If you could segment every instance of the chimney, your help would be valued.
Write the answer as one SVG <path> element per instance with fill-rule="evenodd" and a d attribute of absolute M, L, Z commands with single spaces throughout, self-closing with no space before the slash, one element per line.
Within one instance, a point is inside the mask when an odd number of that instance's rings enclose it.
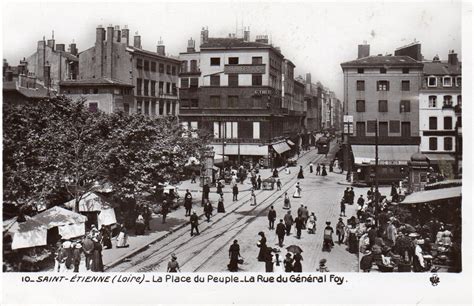
<path fill-rule="evenodd" d="M 370 55 L 370 45 L 365 41 L 364 40 L 364 44 L 358 45 L 358 59 L 365 57 L 371 56 Z"/>
<path fill-rule="evenodd" d="M 94 59 L 95 57 L 95 62 L 93 66 L 94 71 L 94 75 L 96 78 L 100 78 L 103 76 L 104 66 L 103 58 L 104 56 L 104 46 L 105 34 L 105 30 L 100 24 L 96 29 L 96 35 L 95 52 Z"/>
<path fill-rule="evenodd" d="M 458 60 L 457 53 L 454 52 L 454 50 L 450 50 L 448 56 L 448 61 L 449 65 L 456 65 L 458 64 Z"/>
<path fill-rule="evenodd" d="M 250 42 L 250 29 L 248 26 L 248 28 L 244 30 L 244 41 L 246 42 Z"/>
<path fill-rule="evenodd" d="M 311 84 L 311 73 L 307 73 L 306 76 L 306 82 L 307 84 Z"/>
<path fill-rule="evenodd" d="M 157 53 L 160 55 L 165 56 L 165 44 L 164 46 L 162 39 L 161 41 L 161 36 L 160 39 L 158 42 L 157 49 Z"/>
<path fill-rule="evenodd" d="M 59 51 L 65 52 L 65 44 L 57 44 L 56 46 L 56 50 Z"/>
<path fill-rule="evenodd" d="M 121 35 L 120 26 L 116 25 L 114 28 L 114 36 L 113 38 L 114 42 L 121 42 Z"/>
<path fill-rule="evenodd" d="M 37 61 L 36 65 L 37 69 L 36 74 L 39 80 L 43 80 L 44 75 L 45 55 L 46 42 L 43 36 L 43 40 L 38 41 L 37 50 Z"/>
<path fill-rule="evenodd" d="M 47 88 L 51 87 L 51 66 L 48 61 L 47 61 L 45 65 L 44 66 L 44 83 Z"/>
<path fill-rule="evenodd" d="M 191 37 L 188 41 L 187 50 L 188 53 L 194 53 L 195 51 L 195 42 Z"/>
<path fill-rule="evenodd" d="M 268 36 L 266 35 L 258 35 L 257 34 L 256 39 L 255 41 L 259 43 L 269 44 L 268 43 Z"/>
<path fill-rule="evenodd" d="M 121 37 L 121 42 L 124 43 L 128 46 L 129 44 L 129 30 L 127 25 L 126 24 L 122 30 L 121 34 L 122 38 Z"/>
<path fill-rule="evenodd" d="M 109 78 L 113 78 L 112 71 L 112 58 L 113 58 L 112 54 L 113 50 L 114 32 L 114 27 L 110 24 L 107 28 L 107 41 L 106 45 L 105 62 L 106 64 L 105 77 Z"/>
<path fill-rule="evenodd" d="M 114 27 L 111 25 L 110 24 L 107 28 L 107 43 L 112 42 L 113 42 L 114 31 Z"/>
<path fill-rule="evenodd" d="M 55 48 L 55 41 L 54 39 L 51 39 L 47 40 L 47 46 L 50 47 L 54 52 Z"/>
<path fill-rule="evenodd" d="M 105 30 L 100 24 L 96 29 L 96 43 L 102 43 L 105 39 Z"/>
<path fill-rule="evenodd" d="M 202 27 L 201 34 L 201 45 L 208 42 L 209 34 L 208 28 L 206 27 L 207 28 Z"/>
<path fill-rule="evenodd" d="M 69 52 L 73 55 L 77 56 L 78 52 L 77 48 L 75 43 L 71 43 L 69 46 Z"/>
<path fill-rule="evenodd" d="M 134 47 L 137 48 L 141 49 L 141 36 L 137 34 L 139 33 L 137 32 L 136 31 L 134 38 Z"/>
<path fill-rule="evenodd" d="M 423 57 L 421 53 L 421 44 L 415 40 L 412 44 L 396 49 L 394 53 L 395 56 L 408 56 L 415 60 L 420 61 L 422 61 Z"/>

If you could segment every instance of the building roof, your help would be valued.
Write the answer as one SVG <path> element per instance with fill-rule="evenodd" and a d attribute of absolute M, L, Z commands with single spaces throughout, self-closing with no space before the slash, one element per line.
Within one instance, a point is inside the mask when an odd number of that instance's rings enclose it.
<path fill-rule="evenodd" d="M 75 87 L 88 86 L 115 86 L 130 87 L 134 87 L 133 85 L 117 80 L 106 78 L 95 78 L 91 79 L 75 80 L 66 81 L 62 81 L 58 84 L 61 86 Z"/>
<path fill-rule="evenodd" d="M 427 203 L 444 200 L 455 198 L 460 198 L 462 194 L 462 189 L 461 185 L 456 187 L 445 188 L 416 192 L 411 194 L 406 197 L 400 204 L 412 204 Z"/>
<path fill-rule="evenodd" d="M 159 54 L 155 52 L 150 51 L 134 47 L 135 46 L 127 46 L 127 51 L 135 52 L 144 54 L 150 56 L 159 58 L 165 60 L 171 61 L 177 63 L 177 64 L 181 62 L 176 58 L 168 56 L 164 56 Z"/>
<path fill-rule="evenodd" d="M 446 61 L 442 61 L 444 62 L 424 62 L 423 73 L 426 75 L 461 75 L 462 71 L 461 66 L 462 66 L 460 61 L 457 65 L 451 65 Z"/>
<path fill-rule="evenodd" d="M 423 63 L 419 62 L 408 56 L 370 56 L 342 63 L 341 66 L 342 68 L 357 67 L 369 67 L 392 66 L 400 66 L 398 67 L 407 66 L 418 66 L 421 68 L 423 65 Z"/>
<path fill-rule="evenodd" d="M 260 42 L 256 42 L 246 41 L 242 38 L 227 37 L 229 38 L 208 38 L 208 41 L 200 45 L 200 50 L 211 49 L 271 49 L 278 54 L 282 56 L 280 51 L 271 45 L 266 43 Z"/>

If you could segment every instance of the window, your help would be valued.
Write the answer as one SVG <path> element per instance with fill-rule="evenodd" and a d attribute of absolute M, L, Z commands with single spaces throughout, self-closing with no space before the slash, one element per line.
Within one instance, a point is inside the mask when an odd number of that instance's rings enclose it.
<path fill-rule="evenodd" d="M 462 106 L 462 97 L 463 96 L 459 95 L 457 97 L 457 104 L 458 106 Z"/>
<path fill-rule="evenodd" d="M 358 80 L 356 84 L 357 90 L 358 91 L 364 91 L 365 89 L 365 81 L 363 80 Z"/>
<path fill-rule="evenodd" d="M 366 127 L 365 122 L 356 122 L 356 136 L 365 136 L 366 134 Z"/>
<path fill-rule="evenodd" d="M 145 115 L 149 115 L 149 101 L 147 100 L 145 101 L 144 102 L 144 113 Z"/>
<path fill-rule="evenodd" d="M 143 67 L 143 60 L 138 58 L 136 60 L 136 68 L 138 69 L 142 69 Z"/>
<path fill-rule="evenodd" d="M 192 108 L 196 108 L 199 107 L 199 100 L 197 99 L 191 99 L 191 106 Z"/>
<path fill-rule="evenodd" d="M 89 94 L 89 89 L 87 88 L 83 88 L 82 91 L 83 94 Z"/>
<path fill-rule="evenodd" d="M 447 76 L 443 77 L 443 87 L 452 87 L 452 78 L 450 76 Z"/>
<path fill-rule="evenodd" d="M 190 81 L 190 88 L 197 88 L 198 86 L 198 78 L 191 78 Z"/>
<path fill-rule="evenodd" d="M 99 93 L 99 89 L 97 88 L 93 88 L 93 94 L 98 94 Z"/>
<path fill-rule="evenodd" d="M 356 111 L 359 112 L 365 112 L 365 100 L 357 100 L 356 103 Z"/>
<path fill-rule="evenodd" d="M 171 74 L 171 66 L 170 65 L 166 65 L 166 74 Z"/>
<path fill-rule="evenodd" d="M 190 128 L 193 132 L 194 131 L 198 129 L 198 122 L 196 121 L 191 121 L 190 124 Z"/>
<path fill-rule="evenodd" d="M 387 137 L 388 135 L 388 122 L 379 122 L 379 133 L 378 135 L 383 137 Z"/>
<path fill-rule="evenodd" d="M 182 61 L 181 64 L 181 72 L 187 72 L 187 66 L 188 68 L 187 64 L 187 61 Z"/>
<path fill-rule="evenodd" d="M 429 140 L 429 150 L 433 151 L 437 150 L 438 145 L 437 138 L 435 137 L 430 137 Z"/>
<path fill-rule="evenodd" d="M 228 107 L 230 108 L 234 108 L 238 107 L 239 101 L 239 97 L 237 96 L 228 96 Z"/>
<path fill-rule="evenodd" d="M 235 87 L 239 86 L 239 81 L 238 74 L 229 74 L 228 77 L 228 86 Z"/>
<path fill-rule="evenodd" d="M 252 75 L 252 86 L 261 86 L 262 84 L 262 75 Z"/>
<path fill-rule="evenodd" d="M 137 100 L 137 114 L 141 114 L 142 112 L 142 102 L 141 100 Z"/>
<path fill-rule="evenodd" d="M 252 64 L 255 65 L 259 65 L 263 63 L 262 57 L 252 57 Z"/>
<path fill-rule="evenodd" d="M 130 112 L 130 107 L 128 103 L 124 103 L 123 106 L 124 107 L 123 112 L 128 115 Z"/>
<path fill-rule="evenodd" d="M 401 90 L 404 91 L 410 91 L 410 82 L 409 80 L 405 80 L 401 82 Z"/>
<path fill-rule="evenodd" d="M 220 58 L 210 58 L 210 65 L 213 66 L 220 66 Z"/>
<path fill-rule="evenodd" d="M 163 63 L 159 63 L 159 73 L 164 73 L 164 64 Z"/>
<path fill-rule="evenodd" d="M 437 117 L 429 117 L 429 130 L 437 130 Z"/>
<path fill-rule="evenodd" d="M 220 106 L 220 96 L 210 96 L 210 107 L 219 108 Z"/>
<path fill-rule="evenodd" d="M 387 100 L 379 100 L 378 103 L 378 111 L 381 112 L 388 112 L 388 105 Z"/>
<path fill-rule="evenodd" d="M 389 81 L 377 81 L 377 91 L 389 91 Z"/>
<path fill-rule="evenodd" d="M 164 83 L 163 81 L 159 81 L 159 87 L 158 92 L 161 97 L 164 93 Z"/>
<path fill-rule="evenodd" d="M 370 133 L 376 133 L 377 121 L 373 120 L 369 120 L 371 121 L 367 121 L 367 132 Z"/>
<path fill-rule="evenodd" d="M 411 135 L 411 122 L 407 121 L 406 122 L 402 122 L 401 127 L 401 136 L 404 137 L 410 137 Z"/>
<path fill-rule="evenodd" d="M 402 73 L 404 74 L 408 74 L 409 72 L 409 68 L 402 68 Z"/>
<path fill-rule="evenodd" d="M 156 62 L 151 62 L 151 70 L 152 72 L 156 72 Z"/>
<path fill-rule="evenodd" d="M 238 65 L 239 63 L 239 58 L 237 57 L 229 57 L 228 62 L 231 65 Z"/>
<path fill-rule="evenodd" d="M 151 89 L 151 94 L 149 95 L 153 96 L 156 96 L 156 81 L 151 81 L 150 87 Z"/>
<path fill-rule="evenodd" d="M 387 70 L 386 68 L 380 68 L 380 73 L 382 74 L 386 74 Z"/>
<path fill-rule="evenodd" d="M 453 149 L 453 141 L 451 137 L 444 137 L 444 150 L 447 151 L 452 151 Z"/>
<path fill-rule="evenodd" d="M 183 108 L 188 108 L 190 105 L 190 101 L 187 99 L 181 99 L 180 102 L 180 107 Z"/>
<path fill-rule="evenodd" d="M 166 83 L 166 92 L 167 94 L 171 94 L 171 83 L 167 82 Z"/>
<path fill-rule="evenodd" d="M 188 88 L 189 86 L 189 78 L 181 78 L 181 88 Z"/>
<path fill-rule="evenodd" d="M 177 71 L 177 70 L 176 66 L 172 66 L 172 75 L 176 75 Z"/>
<path fill-rule="evenodd" d="M 437 78 L 435 76 L 432 76 L 428 77 L 428 87 L 437 87 Z"/>
<path fill-rule="evenodd" d="M 444 95 L 446 96 L 443 96 L 443 106 L 451 106 L 453 105 L 452 96 L 448 95 Z"/>
<path fill-rule="evenodd" d="M 138 78 L 137 77 L 136 86 L 136 94 L 137 96 L 141 96 L 142 94 L 141 89 L 142 91 L 142 79 Z"/>
<path fill-rule="evenodd" d="M 172 95 L 176 96 L 177 94 L 177 90 L 176 83 L 172 83 L 171 87 L 171 91 Z"/>
<path fill-rule="evenodd" d="M 364 68 L 358 68 L 357 71 L 358 74 L 364 74 Z"/>
<path fill-rule="evenodd" d="M 462 85 L 462 81 L 461 77 L 456 77 L 456 85 L 457 87 L 461 87 Z"/>
<path fill-rule="evenodd" d="M 429 96 L 429 107 L 435 107 L 433 108 L 437 107 L 437 96 Z"/>
<path fill-rule="evenodd" d="M 162 100 L 160 101 L 159 102 L 159 108 L 158 106 L 159 111 L 159 115 L 162 116 L 164 113 L 164 101 Z"/>
<path fill-rule="evenodd" d="M 191 60 L 190 63 L 190 68 L 191 72 L 196 72 L 198 71 L 197 66 L 197 60 Z"/>
<path fill-rule="evenodd" d="M 220 75 L 211 75 L 210 78 L 210 85 L 213 86 L 220 86 Z"/>
<path fill-rule="evenodd" d="M 146 60 L 144 62 L 144 69 L 145 71 L 149 71 L 150 69 L 150 62 Z"/>
<path fill-rule="evenodd" d="M 253 122 L 253 139 L 260 139 L 260 122 Z"/>
<path fill-rule="evenodd" d="M 392 133 L 400 133 L 400 121 L 396 120 L 392 120 L 390 121 L 389 122 L 389 132 Z"/>
<path fill-rule="evenodd" d="M 94 113 L 98 111 L 98 103 L 96 102 L 90 102 L 88 106 L 90 112 L 94 112 Z"/>
<path fill-rule="evenodd" d="M 144 96 L 148 96 L 149 82 L 149 80 L 144 80 L 144 90 L 143 94 Z"/>
<path fill-rule="evenodd" d="M 412 111 L 410 109 L 410 100 L 403 100 L 401 101 L 400 102 L 400 113 L 404 113 Z"/>
<path fill-rule="evenodd" d="M 453 123 L 452 117 L 446 116 L 444 118 L 444 130 L 452 130 L 453 126 L 452 127 Z"/>
<path fill-rule="evenodd" d="M 262 97 L 260 96 L 253 96 L 253 102 L 252 100 L 253 104 L 252 107 L 255 108 L 261 108 L 262 106 Z"/>

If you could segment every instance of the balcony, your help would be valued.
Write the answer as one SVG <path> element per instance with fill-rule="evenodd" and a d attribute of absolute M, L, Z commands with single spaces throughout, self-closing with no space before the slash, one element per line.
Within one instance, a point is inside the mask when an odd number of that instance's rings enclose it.
<path fill-rule="evenodd" d="M 451 101 L 444 101 L 442 107 L 442 109 L 454 109 L 453 102 Z"/>
<path fill-rule="evenodd" d="M 180 71 L 178 75 L 179 77 L 194 76 L 200 75 L 201 73 L 200 69 L 191 69 L 193 70 Z"/>

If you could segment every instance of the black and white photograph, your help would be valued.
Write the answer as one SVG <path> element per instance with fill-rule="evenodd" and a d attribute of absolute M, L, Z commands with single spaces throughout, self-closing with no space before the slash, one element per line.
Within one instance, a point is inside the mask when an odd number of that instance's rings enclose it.
<path fill-rule="evenodd" d="M 137 275 L 152 283 L 157 278 L 183 280 L 185 275 L 241 276 L 251 274 L 266 277 L 307 277 L 313 282 L 335 282 L 343 290 L 349 276 L 351 290 L 366 290 L 356 284 L 371 279 L 382 291 L 384 278 L 393 286 L 400 278 L 417 277 L 434 296 L 443 294 L 442 285 L 454 288 L 457 278 L 472 276 L 472 208 L 463 195 L 463 185 L 470 186 L 469 148 L 472 77 L 472 4 L 466 1 L 367 2 L 351 1 L 256 2 L 238 1 L 208 2 L 125 2 L 7 1 L 2 4 L 3 99 L 2 108 L 2 148 L 3 278 L 18 275 L 17 284 L 25 287 L 25 276 L 33 282 L 105 275 Z M 451 303 L 468 303 L 463 293 Z M 298 283 L 283 284 L 298 293 Z M 469 107 L 463 115 L 463 93 Z M 468 130 L 463 133 L 463 116 Z"/>

